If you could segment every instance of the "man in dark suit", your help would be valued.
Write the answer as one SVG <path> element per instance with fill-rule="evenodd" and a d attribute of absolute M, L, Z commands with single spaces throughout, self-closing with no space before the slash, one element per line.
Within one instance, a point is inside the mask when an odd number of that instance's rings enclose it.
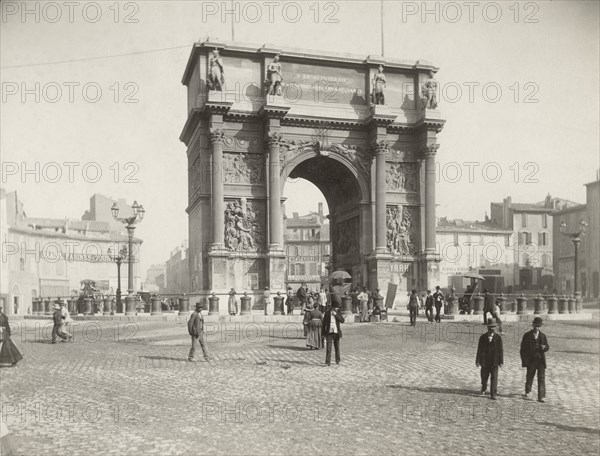
<path fill-rule="evenodd" d="M 483 325 L 484 323 L 485 325 L 488 320 L 487 314 L 489 313 L 492 318 L 494 314 L 495 300 L 494 296 L 486 289 L 484 291 L 484 297 L 483 320 Z"/>
<path fill-rule="evenodd" d="M 440 286 L 436 286 L 436 291 L 433 295 L 433 299 L 436 310 L 435 321 L 439 323 L 441 320 L 440 312 L 445 300 L 443 293 L 441 291 Z"/>
<path fill-rule="evenodd" d="M 55 304 L 54 307 L 53 320 L 52 343 L 55 344 L 58 336 L 60 338 L 62 343 L 70 337 L 62 332 L 63 317 L 61 311 L 59 304 Z"/>
<path fill-rule="evenodd" d="M 541 317 L 535 317 L 533 321 L 533 329 L 524 334 L 521 344 L 520 351 L 520 355 L 523 367 L 527 368 L 525 391 L 525 398 L 529 398 L 531 392 L 533 380 L 537 371 L 538 387 L 538 402 L 544 402 L 545 394 L 545 377 L 546 361 L 545 354 L 549 349 L 547 338 L 539 329 L 543 324 Z"/>
<path fill-rule="evenodd" d="M 191 348 L 188 357 L 188 361 L 194 362 L 196 347 L 197 342 L 200 346 L 206 361 L 212 361 L 213 359 L 208 352 L 206 341 L 206 335 L 204 331 L 204 321 L 201 313 L 202 305 L 199 301 L 195 306 L 195 310 L 191 315 L 188 321 L 188 332 L 191 337 Z"/>
<path fill-rule="evenodd" d="M 340 353 L 339 340 L 341 339 L 342 335 L 340 324 L 344 322 L 344 317 L 340 314 L 339 305 L 334 301 L 331 308 L 328 308 L 324 315 L 322 327 L 323 333 L 326 338 L 326 366 L 330 365 L 331 358 L 332 342 L 335 349 L 335 358 L 336 364 L 340 364 Z"/>
<path fill-rule="evenodd" d="M 425 301 L 425 314 L 427 318 L 428 322 L 433 322 L 433 311 L 434 299 L 432 295 L 431 294 L 431 290 L 427 290 L 427 295 Z"/>
<path fill-rule="evenodd" d="M 488 332 L 482 335 L 479 340 L 476 358 L 476 366 L 481 368 L 481 394 L 486 395 L 488 379 L 491 375 L 491 385 L 490 394 L 492 400 L 496 400 L 498 376 L 498 368 L 503 365 L 503 348 L 502 337 L 495 333 L 496 323 L 490 318 L 487 323 L 488 328 Z"/>

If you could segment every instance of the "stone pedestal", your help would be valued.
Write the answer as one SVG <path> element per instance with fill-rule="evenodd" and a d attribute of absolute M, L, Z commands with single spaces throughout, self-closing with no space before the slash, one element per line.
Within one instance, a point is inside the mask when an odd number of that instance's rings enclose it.
<path fill-rule="evenodd" d="M 77 305 L 77 300 L 74 298 L 70 298 L 67 300 L 68 304 L 68 310 L 70 314 L 74 314 L 75 316 L 78 312 Z"/>
<path fill-rule="evenodd" d="M 476 293 L 478 294 L 473 298 L 474 306 L 474 314 L 477 315 L 481 315 L 483 314 L 484 302 L 484 298 L 480 293 Z"/>
<path fill-rule="evenodd" d="M 190 312 L 189 307 L 189 297 L 188 297 L 184 294 L 183 296 L 178 298 L 179 302 L 179 310 L 178 315 L 183 315 L 187 316 Z"/>
<path fill-rule="evenodd" d="M 209 303 L 209 310 L 208 315 L 219 315 L 219 297 L 217 296 L 213 293 L 208 299 Z"/>
<path fill-rule="evenodd" d="M 268 286 L 271 291 L 279 290 L 284 290 L 286 286 L 286 258 L 284 250 L 273 250 L 268 253 L 268 259 L 267 257 L 269 272 L 269 279 Z"/>
<path fill-rule="evenodd" d="M 527 314 L 527 299 L 522 293 L 517 299 L 517 314 Z"/>
<path fill-rule="evenodd" d="M 568 305 L 568 313 L 571 314 L 575 313 L 576 311 L 576 302 L 575 297 L 572 296 L 567 299 Z"/>
<path fill-rule="evenodd" d="M 502 294 L 501 294 L 498 299 L 498 305 L 500 308 L 500 314 L 506 314 L 507 312 L 507 298 Z"/>
<path fill-rule="evenodd" d="M 577 313 L 581 313 L 583 310 L 583 300 L 580 293 L 576 291 L 575 296 L 575 312 Z"/>
<path fill-rule="evenodd" d="M 517 303 L 514 299 L 510 304 L 510 309 L 511 313 L 516 313 L 517 311 Z"/>
<path fill-rule="evenodd" d="M 538 295 L 534 300 L 534 314 L 539 314 L 543 313 L 544 304 L 544 300 L 541 295 Z"/>
<path fill-rule="evenodd" d="M 563 296 L 558 299 L 558 313 L 560 314 L 564 314 L 568 313 L 568 302 L 567 297 Z"/>
<path fill-rule="evenodd" d="M 125 316 L 135 316 L 137 313 L 136 309 L 137 299 L 136 295 L 132 294 L 128 294 L 125 299 L 126 304 L 125 307 L 126 307 L 125 312 Z"/>
<path fill-rule="evenodd" d="M 86 315 L 92 315 L 92 303 L 93 299 L 90 297 L 85 297 L 84 299 L 84 303 L 83 314 Z"/>
<path fill-rule="evenodd" d="M 245 294 L 245 295 L 240 298 L 241 304 L 241 315 L 251 315 L 252 311 L 251 306 L 251 297 Z"/>
<path fill-rule="evenodd" d="M 459 311 L 458 306 L 458 299 L 456 295 L 453 294 L 447 297 L 447 307 L 448 315 L 458 315 Z"/>
<path fill-rule="evenodd" d="M 278 295 L 273 298 L 274 302 L 274 315 L 285 315 L 284 306 L 284 297 L 282 296 L 278 293 Z"/>
<path fill-rule="evenodd" d="M 548 297 L 547 301 L 548 309 L 548 314 L 554 314 L 558 313 L 557 298 L 557 297 L 553 295 L 549 297 Z"/>
<path fill-rule="evenodd" d="M 151 299 L 151 315 L 161 315 L 162 313 L 162 305 L 161 301 L 159 297 L 156 296 Z"/>
<path fill-rule="evenodd" d="M 376 253 L 367 259 L 368 270 L 369 284 L 372 288 L 385 289 L 390 281 L 390 265 L 392 258 L 392 256 L 386 253 Z"/>
<path fill-rule="evenodd" d="M 103 315 L 110 315 L 111 313 L 112 308 L 111 303 L 112 305 L 111 298 L 107 296 L 103 300 Z"/>

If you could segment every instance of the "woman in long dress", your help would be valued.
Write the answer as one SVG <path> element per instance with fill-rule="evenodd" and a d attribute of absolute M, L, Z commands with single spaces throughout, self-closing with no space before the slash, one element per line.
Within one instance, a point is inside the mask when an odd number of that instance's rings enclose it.
<path fill-rule="evenodd" d="M 22 360 L 22 356 L 11 340 L 11 332 L 7 316 L 3 313 L 1 305 L 0 307 L 0 345 L 1 343 L 0 352 L 0 364 L 8 364 L 12 367 L 16 365 L 18 361 Z"/>
<path fill-rule="evenodd" d="M 309 349 L 316 349 L 323 348 L 323 341 L 321 331 L 323 317 L 323 313 L 316 307 L 306 311 L 305 318 L 307 331 L 306 340 L 306 344 Z M 309 306 L 313 307 L 313 299 L 309 297 Z"/>

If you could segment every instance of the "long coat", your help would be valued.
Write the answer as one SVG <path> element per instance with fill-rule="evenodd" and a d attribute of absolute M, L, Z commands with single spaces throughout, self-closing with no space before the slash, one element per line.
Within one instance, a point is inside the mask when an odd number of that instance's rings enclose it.
<path fill-rule="evenodd" d="M 545 352 L 549 350 L 549 347 L 546 335 L 540 331 L 538 337 L 537 342 L 534 336 L 534 330 L 532 329 L 523 335 L 520 350 L 520 358 L 521 356 L 522 367 L 526 367 L 535 362 L 541 360 L 542 365 L 546 368 L 546 361 Z M 541 345 L 545 345 L 544 349 L 539 348 Z"/>
<path fill-rule="evenodd" d="M 484 311 L 489 312 L 494 312 L 495 304 L 495 300 L 494 296 L 490 293 L 486 293 L 484 297 Z"/>
<path fill-rule="evenodd" d="M 480 337 L 476 357 L 476 363 L 483 366 L 490 367 L 496 367 L 503 364 L 503 345 L 501 336 L 495 333 L 494 332 L 492 340 L 490 343 L 487 332 Z"/>
<path fill-rule="evenodd" d="M 331 310 L 327 310 L 323 318 L 322 331 L 323 335 L 326 336 L 330 333 L 331 318 L 332 318 Z M 334 318 L 335 319 L 335 323 L 337 327 L 338 333 L 340 338 L 342 337 L 342 333 L 340 324 L 345 322 L 344 317 L 343 317 L 338 309 Z"/>

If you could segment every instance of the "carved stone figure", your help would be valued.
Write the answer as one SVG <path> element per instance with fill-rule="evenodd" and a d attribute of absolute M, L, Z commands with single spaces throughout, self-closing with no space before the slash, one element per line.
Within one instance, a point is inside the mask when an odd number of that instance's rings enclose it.
<path fill-rule="evenodd" d="M 267 78 L 265 82 L 267 90 L 267 94 L 281 96 L 282 94 L 282 87 L 281 85 L 283 81 L 281 66 L 279 62 L 279 54 L 277 54 L 267 68 Z"/>
<path fill-rule="evenodd" d="M 416 191 L 416 165 L 409 163 L 387 163 L 386 168 L 386 190 L 393 191 L 401 191 L 412 192 Z"/>
<path fill-rule="evenodd" d="M 262 230 L 256 213 L 251 204 L 246 202 L 246 198 L 242 198 L 239 203 L 237 200 L 227 203 L 225 213 L 225 245 L 228 250 L 237 251 L 255 251 L 262 246 Z"/>
<path fill-rule="evenodd" d="M 424 109 L 436 109 L 437 105 L 437 98 L 438 82 L 433 78 L 434 73 L 431 71 L 429 74 L 429 78 L 422 86 L 421 93 L 423 97 L 422 101 Z"/>
<path fill-rule="evenodd" d="M 225 82 L 224 75 L 224 68 L 222 58 L 220 57 L 218 49 L 214 49 L 211 56 L 209 60 L 209 70 L 207 80 L 207 84 L 210 90 L 218 91 L 222 91 Z"/>
<path fill-rule="evenodd" d="M 224 165 L 224 183 L 231 183 L 254 184 L 262 183 L 264 174 L 263 172 L 264 158 L 265 157 L 254 154 L 223 153 Z"/>
<path fill-rule="evenodd" d="M 383 72 L 383 67 L 381 64 L 378 68 L 378 73 L 376 73 L 373 79 L 372 94 L 372 103 L 376 105 L 384 105 L 385 103 L 384 91 L 383 90 L 386 86 L 386 78 Z"/>
<path fill-rule="evenodd" d="M 388 207 L 386 211 L 386 216 L 387 234 L 386 232 L 387 245 L 392 253 L 408 256 L 414 254 L 416 249 L 415 232 L 415 218 L 414 209 L 400 206 Z"/>

